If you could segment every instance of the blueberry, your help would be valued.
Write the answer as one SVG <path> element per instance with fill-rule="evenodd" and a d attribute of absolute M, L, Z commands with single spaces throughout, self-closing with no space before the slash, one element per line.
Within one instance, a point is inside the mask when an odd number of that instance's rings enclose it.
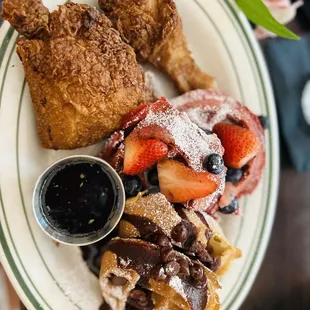
<path fill-rule="evenodd" d="M 269 127 L 269 119 L 265 116 L 261 115 L 259 116 L 258 117 L 260 122 L 263 128 L 264 129 L 268 129 Z"/>
<path fill-rule="evenodd" d="M 147 175 L 148 179 L 148 182 L 152 185 L 159 185 L 158 177 L 158 173 L 156 168 L 149 170 Z"/>
<path fill-rule="evenodd" d="M 217 154 L 212 154 L 205 158 L 204 165 L 205 169 L 211 173 L 215 174 L 219 174 L 223 171 L 224 167 L 224 162 L 222 158 L 222 157 Z"/>
<path fill-rule="evenodd" d="M 239 182 L 243 175 L 243 170 L 241 169 L 228 168 L 226 175 L 226 182 L 230 182 L 234 183 Z"/>
<path fill-rule="evenodd" d="M 239 206 L 238 203 L 238 201 L 235 197 L 230 204 L 224 207 L 219 209 L 220 212 L 224 214 L 229 214 L 233 213 L 237 210 Z"/>
<path fill-rule="evenodd" d="M 126 175 L 123 179 L 123 182 L 126 194 L 128 197 L 132 197 L 137 195 L 142 189 L 142 185 L 139 177 L 137 176 L 130 176 Z"/>
<path fill-rule="evenodd" d="M 144 195 L 148 196 L 146 195 L 148 195 L 160 193 L 160 187 L 158 186 L 152 186 L 150 187 L 146 190 Z"/>

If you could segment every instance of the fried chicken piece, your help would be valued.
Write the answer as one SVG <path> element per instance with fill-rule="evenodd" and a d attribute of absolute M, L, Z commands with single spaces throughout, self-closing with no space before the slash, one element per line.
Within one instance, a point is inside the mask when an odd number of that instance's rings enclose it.
<path fill-rule="evenodd" d="M 214 81 L 212 77 L 201 71 L 191 56 L 187 46 L 187 42 L 182 27 L 182 23 L 173 0 L 99 0 L 99 4 L 101 8 L 110 19 L 123 38 L 134 48 L 136 52 L 142 59 L 146 60 L 167 73 L 175 82 L 178 87 L 183 93 L 194 89 L 206 89 L 214 86 Z"/>
<path fill-rule="evenodd" d="M 49 10 L 45 7 L 41 1 L 37 0 L 29 0 L 25 1 L 17 0 L 11 0 L 9 1 L 3 1 L 3 7 L 1 17 L 4 19 L 9 21 L 12 27 L 16 29 L 20 34 L 29 39 L 42 36 L 43 37 L 47 35 L 49 31 L 48 27 L 49 17 Z"/>
<path fill-rule="evenodd" d="M 123 115 L 147 100 L 148 91 L 145 85 L 144 74 L 141 68 L 137 63 L 134 50 L 122 40 L 117 31 L 113 28 L 108 18 L 90 6 L 70 3 L 59 6 L 58 10 L 50 13 L 44 7 L 41 0 L 6 0 L 3 4 L 3 18 L 7 19 L 20 33 L 32 39 L 20 38 L 17 45 L 17 52 L 23 64 L 37 118 L 37 129 L 43 146 L 47 148 L 60 149 L 72 149 L 89 145 L 98 142 L 117 129 L 120 125 Z"/>

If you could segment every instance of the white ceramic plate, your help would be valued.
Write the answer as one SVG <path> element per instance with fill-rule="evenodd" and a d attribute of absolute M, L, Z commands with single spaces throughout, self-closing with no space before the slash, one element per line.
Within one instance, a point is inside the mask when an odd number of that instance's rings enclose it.
<path fill-rule="evenodd" d="M 8 23 L 4 23 L 0 32 L 0 151 L 0 254 L 1 260 L 20 297 L 29 310 L 34 309 L 70 310 L 72 309 L 97 310 L 101 302 L 99 287 L 96 279 L 88 270 L 83 262 L 78 248 L 62 246 L 57 247 L 40 229 L 34 219 L 31 206 L 31 197 L 35 181 L 41 172 L 54 161 L 69 154 L 96 154 L 101 145 L 69 152 L 45 150 L 40 147 L 35 128 L 35 120 L 28 88 L 24 78 L 23 68 L 15 52 L 16 33 L 9 27 Z M 222 280 L 223 289 L 221 293 L 222 309 L 232 310 L 238 308 L 248 292 L 260 266 L 268 241 L 273 221 L 278 184 L 279 159 L 278 152 L 278 137 L 276 115 L 270 84 L 263 59 L 258 46 L 244 17 L 230 4 L 223 0 L 176 0 L 177 5 L 182 18 L 189 45 L 197 62 L 203 69 L 216 77 L 219 88 L 243 102 L 255 112 L 269 116 L 271 127 L 266 136 L 267 162 L 261 183 L 254 194 L 242 200 L 243 215 L 239 217 L 226 216 L 222 223 L 224 229 L 233 243 L 243 250 L 243 257 L 234 264 L 229 272 Z M 174 96 L 174 90 L 157 71 L 156 76 L 156 85 L 161 91 L 161 95 Z M 52 10 L 63 1 L 44 0 L 45 4 Z M 95 5 L 95 1 L 84 0 L 86 2 Z"/>

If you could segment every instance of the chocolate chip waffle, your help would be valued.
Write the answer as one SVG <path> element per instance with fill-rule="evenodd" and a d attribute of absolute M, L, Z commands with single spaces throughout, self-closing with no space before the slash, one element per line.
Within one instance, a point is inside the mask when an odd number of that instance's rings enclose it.
<path fill-rule="evenodd" d="M 220 287 L 217 277 L 214 273 L 200 263 L 171 248 L 136 239 L 129 239 L 115 238 L 110 241 L 104 254 L 102 260 L 100 275 L 100 285 L 105 304 L 106 309 L 120 310 L 125 309 L 180 309 L 207 310 L 220 309 L 219 298 L 216 292 Z"/>
<path fill-rule="evenodd" d="M 144 196 L 142 192 L 138 196 L 127 200 L 124 214 L 119 226 L 119 236 L 125 238 L 139 238 L 158 245 L 162 247 L 170 247 L 174 246 L 191 258 L 198 260 L 208 268 L 220 275 L 222 275 L 229 267 L 231 262 L 236 258 L 241 257 L 241 251 L 230 244 L 224 236 L 216 222 L 209 216 L 205 213 L 192 211 L 184 208 L 180 205 L 173 205 L 160 193 Z"/>

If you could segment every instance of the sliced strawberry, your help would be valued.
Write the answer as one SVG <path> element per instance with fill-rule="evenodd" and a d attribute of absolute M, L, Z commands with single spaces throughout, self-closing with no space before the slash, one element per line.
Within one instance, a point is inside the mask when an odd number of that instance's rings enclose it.
<path fill-rule="evenodd" d="M 167 159 L 159 162 L 157 166 L 158 171 L 158 175 L 160 190 L 166 197 L 170 202 L 174 202 L 178 203 L 207 196 L 211 194 L 216 191 L 218 187 L 220 182 L 218 178 L 212 174 L 205 172 L 197 172 L 186 166 L 182 163 L 175 160 Z"/>
<path fill-rule="evenodd" d="M 187 93 L 181 96 L 171 100 L 172 105 L 176 106 L 180 111 L 186 112 L 191 119 L 198 124 L 205 124 L 206 128 L 212 130 L 215 124 L 226 120 L 230 120 L 243 126 L 255 134 L 260 143 L 260 149 L 256 154 L 254 158 L 247 163 L 247 168 L 241 180 L 234 184 L 226 183 L 224 194 L 219 204 L 223 206 L 224 202 L 229 204 L 234 196 L 239 198 L 246 194 L 251 194 L 255 189 L 259 183 L 265 164 L 266 159 L 265 150 L 265 143 L 264 130 L 257 116 L 250 111 L 246 106 L 242 105 L 237 101 L 220 90 L 212 89 L 207 90 L 195 90 Z M 213 215 L 218 205 L 207 207 L 207 213 Z M 196 204 L 200 203 L 196 200 Z"/>
<path fill-rule="evenodd" d="M 144 171 L 150 167 L 168 154 L 168 146 L 164 143 L 160 141 L 154 139 L 144 140 L 137 139 L 129 136 L 125 141 L 124 167 L 123 170 L 124 173 L 130 175 L 135 175 Z"/>
<path fill-rule="evenodd" d="M 234 168 L 241 168 L 253 158 L 260 149 L 260 141 L 254 133 L 248 129 L 234 124 L 224 123 L 218 123 L 213 127 L 213 131 L 217 134 L 225 150 L 224 156 L 223 156 L 225 164 L 229 167 Z"/>
<path fill-rule="evenodd" d="M 125 129 L 129 128 L 135 125 L 145 118 L 149 112 L 155 112 L 160 111 L 164 112 L 168 110 L 169 109 L 173 109 L 166 98 L 162 97 L 162 98 L 153 103 L 140 105 L 139 107 L 125 115 L 122 122 L 122 128 Z"/>

